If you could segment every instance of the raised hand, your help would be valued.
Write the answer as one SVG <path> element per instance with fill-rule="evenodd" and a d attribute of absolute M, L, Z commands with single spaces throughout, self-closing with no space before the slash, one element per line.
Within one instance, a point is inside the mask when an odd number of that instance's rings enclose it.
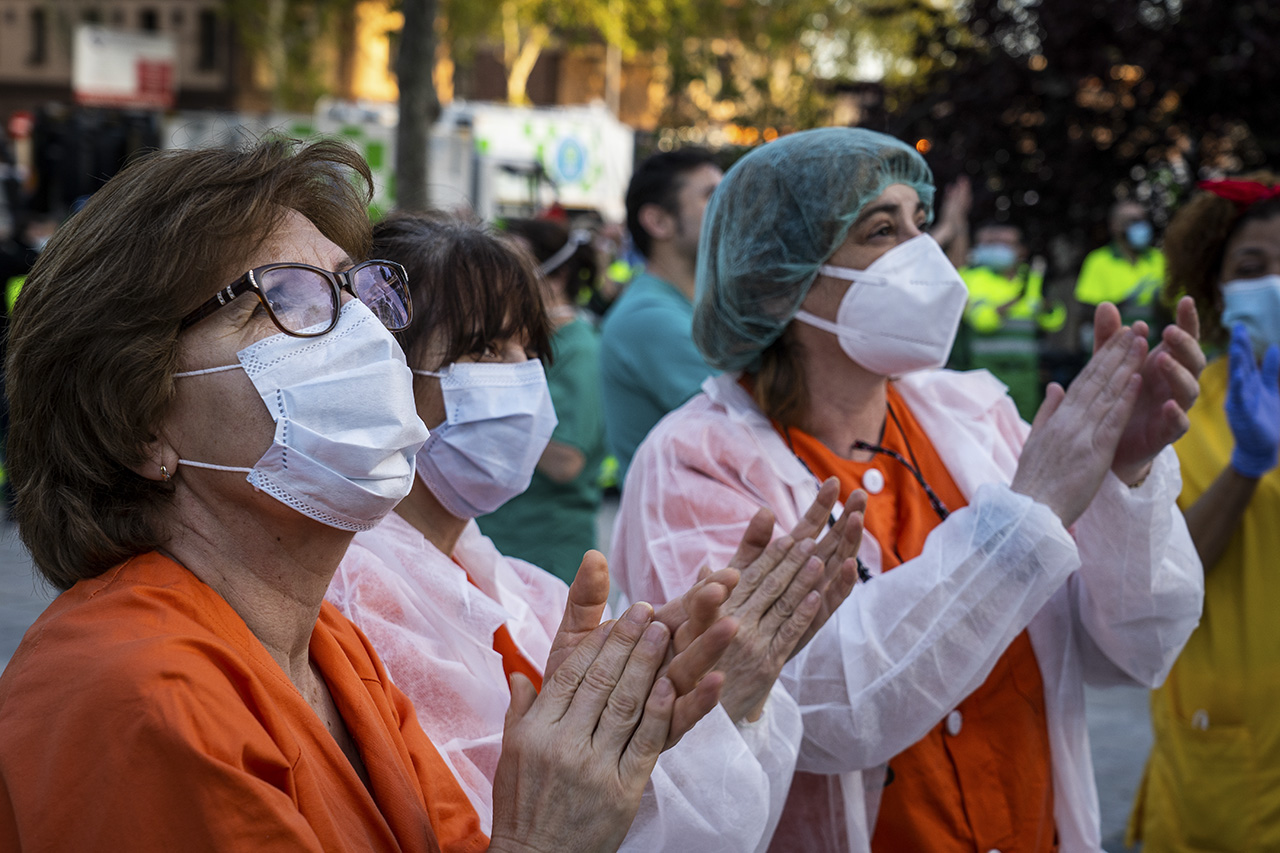
<path fill-rule="evenodd" d="M 741 578 L 721 610 L 738 619 L 738 630 L 718 666 L 725 676 L 721 702 L 732 720 L 757 718 L 783 665 L 806 643 L 850 593 L 857 579 L 855 555 L 861 538 L 866 496 L 859 489 L 850 496 L 841 519 L 818 543 L 812 539 L 826 524 L 838 496 L 838 482 L 833 478 L 824 483 L 818 495 L 791 533 L 770 542 L 774 523 L 772 513 L 762 508 L 751 521 L 730 566 L 741 570 Z"/>
<path fill-rule="evenodd" d="M 1010 488 L 1049 506 L 1067 527 L 1074 523 L 1092 500 L 1114 460 L 1121 437 L 1125 434 L 1144 381 L 1139 373 L 1148 354 L 1145 337 L 1128 328 L 1113 331 L 1065 393 L 1058 383 L 1050 383 L 1023 450 Z"/>
<path fill-rule="evenodd" d="M 1176 324 L 1163 329 L 1161 343 L 1147 355 L 1141 369 L 1142 387 L 1129 422 L 1117 447 L 1112 469 L 1121 480 L 1128 484 L 1136 484 L 1145 478 L 1156 455 L 1183 435 L 1189 428 L 1188 412 L 1199 394 L 1198 378 L 1205 365 L 1205 358 L 1199 346 L 1199 321 L 1192 298 L 1183 297 L 1177 306 Z M 1095 315 L 1095 355 L 1121 328 L 1120 314 L 1113 304 L 1105 303 L 1098 306 Z M 1135 323 L 1133 331 L 1144 338 L 1147 334 L 1146 323 Z"/>
<path fill-rule="evenodd" d="M 1229 384 L 1225 405 L 1226 416 L 1235 442 L 1230 465 L 1243 476 L 1258 479 L 1277 466 L 1277 457 L 1280 452 L 1280 346 L 1272 345 L 1267 348 L 1260 371 L 1245 325 L 1238 323 L 1232 328 L 1228 357 Z"/>
<path fill-rule="evenodd" d="M 665 626 L 653 620 L 649 605 L 638 602 L 619 621 L 602 624 L 580 639 L 545 681 L 539 695 L 528 680 L 518 674 L 511 677 L 511 701 L 506 718 L 502 751 L 494 782 L 494 821 L 490 851 L 609 851 L 617 849 L 637 812 L 646 782 L 668 740 L 676 706 L 676 690 L 671 680 L 656 675 L 666 659 L 671 635 Z"/>
<path fill-rule="evenodd" d="M 720 614 L 719 609 L 739 577 L 736 569 L 724 569 L 703 578 L 681 597 L 663 606 L 653 615 L 655 620 L 666 626 L 672 638 L 659 673 L 669 679 L 676 692 L 675 710 L 666 748 L 671 747 L 717 703 L 723 676 L 712 671 L 736 631 L 737 621 Z M 595 630 L 604 614 L 610 589 L 607 561 L 600 552 L 592 550 L 585 554 L 578 573 L 570 587 L 565 613 L 552 645 L 544 672 L 544 679 L 550 678 L 581 642 Z"/>

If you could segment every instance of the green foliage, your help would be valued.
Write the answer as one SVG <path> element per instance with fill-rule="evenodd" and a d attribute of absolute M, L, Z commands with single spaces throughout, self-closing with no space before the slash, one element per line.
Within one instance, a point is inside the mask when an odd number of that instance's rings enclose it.
<path fill-rule="evenodd" d="M 798 129 L 831 123 L 836 90 L 843 83 L 874 79 L 905 87 L 956 59 L 939 36 L 946 31 L 961 34 L 950 6 L 923 0 L 730 0 L 726 2 L 686 0 L 676 39 L 667 39 L 674 96 L 666 124 L 698 124 L 710 119 L 760 127 Z M 916 51 L 919 43 L 943 44 L 943 49 Z"/>
<path fill-rule="evenodd" d="M 1280 112 L 1271 103 L 1280 82 L 1280 6 L 1269 0 L 1212 3 L 1207 0 L 1086 0 L 1070 3 L 1040 3 L 1035 0 L 966 0 L 958 10 L 972 41 L 953 47 L 956 57 L 950 68 L 937 68 L 918 84 L 891 92 L 898 113 L 886 129 L 906 139 L 926 138 L 933 144 L 929 158 L 943 184 L 959 173 L 973 178 L 976 219 L 1003 219 L 1023 225 L 1034 244 L 1044 247 L 1051 237 L 1064 236 L 1076 254 L 1104 242 L 1106 209 L 1116 197 L 1133 197 L 1147 204 L 1160 225 L 1197 178 L 1280 163 Z"/>
<path fill-rule="evenodd" d="M 268 71 L 273 109 L 310 112 L 317 98 L 326 92 L 330 83 L 328 57 L 317 47 L 327 43 L 331 53 L 336 49 L 335 31 L 343 18 L 352 12 L 360 0 L 226 0 L 224 11 L 235 27 L 238 41 L 253 61 L 261 63 Z"/>

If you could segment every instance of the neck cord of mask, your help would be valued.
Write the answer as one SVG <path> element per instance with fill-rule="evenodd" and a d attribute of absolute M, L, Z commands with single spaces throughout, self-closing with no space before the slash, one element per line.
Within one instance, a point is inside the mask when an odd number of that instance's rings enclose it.
<path fill-rule="evenodd" d="M 804 461 L 795 451 L 788 427 L 783 427 L 783 433 L 789 449 L 800 464 L 821 486 L 822 482 Z M 860 582 L 867 583 L 873 578 L 871 574 L 859 557 L 855 556 L 857 574 Z M 828 515 L 828 529 L 833 528 L 837 522 L 833 512 Z"/>
<path fill-rule="evenodd" d="M 887 405 L 888 412 L 894 423 L 910 457 L 910 462 L 898 452 L 880 445 L 873 445 L 857 439 L 853 444 L 853 449 L 866 451 L 874 454 L 883 455 L 895 460 L 907 470 L 923 489 L 932 508 L 941 520 L 946 521 L 950 512 L 921 474 L 918 462 L 898 418 L 891 405 Z"/>

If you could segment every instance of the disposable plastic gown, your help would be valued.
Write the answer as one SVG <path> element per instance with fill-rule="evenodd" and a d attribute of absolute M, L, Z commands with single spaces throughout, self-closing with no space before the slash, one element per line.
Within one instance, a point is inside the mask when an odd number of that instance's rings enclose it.
<path fill-rule="evenodd" d="M 500 752 L 503 724 L 510 696 L 500 654 L 493 649 L 494 631 L 505 624 L 518 649 L 541 671 L 568 599 L 565 583 L 524 561 L 503 557 L 472 521 L 467 525 L 450 559 L 394 512 L 373 530 L 356 535 L 325 596 L 367 634 L 396 684 L 412 699 L 424 729 L 460 781 L 488 834 L 492 828 L 492 784 Z M 785 690 L 776 686 L 760 721 L 736 727 L 718 706 L 659 760 L 622 850 L 640 851 L 749 851 L 766 846 L 786 797 L 802 732 L 798 709 Z"/>
<path fill-rule="evenodd" d="M 1063 853 L 1100 849 L 1099 815 L 1085 721 L 1083 683 L 1159 685 L 1197 621 L 1203 594 L 1203 573 L 1174 500 L 1180 488 L 1174 451 L 1162 452 L 1144 484 L 1131 490 L 1110 474 L 1070 536 L 1050 509 L 1008 489 L 1027 430 L 1001 385 L 986 371 L 912 373 L 896 385 L 969 503 L 931 533 L 922 555 L 856 589 L 823 629 L 785 669 L 782 681 L 800 704 L 806 732 L 796 770 L 828 774 L 825 819 L 792 822 L 786 814 L 775 849 L 818 851 L 845 850 L 831 839 L 847 837 L 847 850 L 866 851 L 884 762 L 915 742 L 986 678 L 1000 654 L 1021 630 L 1028 629 L 1044 683 L 1053 772 L 1055 819 Z M 630 599 L 664 600 L 689 582 L 685 567 L 723 563 L 759 505 L 773 509 L 779 531 L 792 527 L 818 487 L 731 374 L 708 379 L 702 394 L 660 422 L 636 454 L 616 523 L 611 568 Z M 880 571 L 880 544 L 867 534 L 859 554 L 874 574 Z"/>

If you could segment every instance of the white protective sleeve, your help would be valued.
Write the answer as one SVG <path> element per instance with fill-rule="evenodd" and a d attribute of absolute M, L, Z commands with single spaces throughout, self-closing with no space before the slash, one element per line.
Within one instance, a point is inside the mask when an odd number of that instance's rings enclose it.
<path fill-rule="evenodd" d="M 1073 579 L 1072 615 L 1085 630 L 1073 632 L 1078 637 L 1084 680 L 1096 685 L 1135 684 L 1151 689 L 1160 686 L 1200 618 L 1204 592 L 1204 572 L 1176 500 L 1182 485 L 1176 452 L 1169 446 L 1154 461 L 1151 472 L 1140 487 L 1131 489 L 1110 475 L 1074 528 L 1083 567 Z"/>
<path fill-rule="evenodd" d="M 921 555 L 857 588 L 813 640 L 784 670 L 782 682 L 800 706 L 806 734 L 796 769 L 831 774 L 877 767 L 914 743 L 985 679 L 1003 651 L 1080 564 L 1075 544 L 1052 510 L 1000 485 L 981 486 L 968 506 L 955 512 L 929 535 Z"/>
<path fill-rule="evenodd" d="M 559 616 L 542 612 L 550 607 L 562 612 L 568 589 L 560 580 L 522 561 L 505 558 L 470 524 L 455 553 L 466 571 L 396 517 L 357 537 L 341 564 L 326 597 L 363 630 L 377 650 L 393 680 L 413 701 L 423 728 L 463 786 L 488 834 L 493 822 L 492 783 L 501 747 L 503 719 L 510 698 L 500 656 L 492 647 L 495 627 L 504 623 L 522 650 L 548 650 Z M 663 851 L 710 850 L 738 851 L 763 849 L 782 810 L 800 744 L 802 727 L 795 703 L 776 684 L 761 720 L 751 726 L 736 727 L 718 706 L 674 747 L 660 756 L 623 849 Z"/>
<path fill-rule="evenodd" d="M 620 849 L 632 853 L 652 851 L 698 851 L 702 853 L 738 853 L 767 850 L 788 792 L 802 734 L 802 722 L 794 701 L 776 683 L 761 717 L 757 722 L 735 726 L 719 706 L 700 722 L 672 749 L 662 754 L 645 792 L 639 811 Z"/>

